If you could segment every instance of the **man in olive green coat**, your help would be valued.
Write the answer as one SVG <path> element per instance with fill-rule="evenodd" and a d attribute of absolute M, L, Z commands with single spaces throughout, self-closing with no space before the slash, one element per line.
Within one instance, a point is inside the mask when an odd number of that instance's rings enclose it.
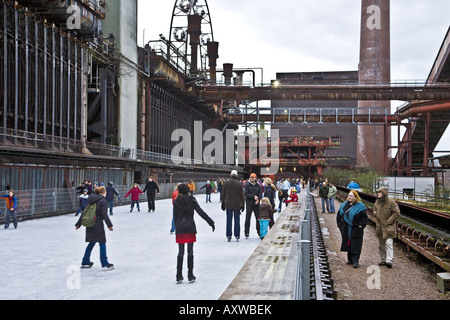
<path fill-rule="evenodd" d="M 388 198 L 388 191 L 384 188 L 377 189 L 377 199 L 375 203 L 373 212 L 376 218 L 376 232 L 379 242 L 379 252 L 381 261 L 380 261 L 379 265 L 385 265 L 389 268 L 392 268 L 393 256 L 393 238 L 396 237 L 396 223 L 400 214 L 400 210 L 395 200 Z"/>

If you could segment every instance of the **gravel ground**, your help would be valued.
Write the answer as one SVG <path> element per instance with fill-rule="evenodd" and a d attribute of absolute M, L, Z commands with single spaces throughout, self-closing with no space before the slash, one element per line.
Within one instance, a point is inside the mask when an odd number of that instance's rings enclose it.
<path fill-rule="evenodd" d="M 390 269 L 384 266 L 378 266 L 379 261 L 378 244 L 374 226 L 368 225 L 365 230 L 359 268 L 354 269 L 352 265 L 346 265 L 347 252 L 340 252 L 341 236 L 336 225 L 336 214 L 321 213 L 320 198 L 315 198 L 317 208 L 323 234 L 334 281 L 334 289 L 337 293 L 337 300 L 450 300 L 450 292 L 444 295 L 437 290 L 436 277 L 425 265 L 429 264 L 419 260 L 416 254 L 406 252 L 402 247 L 401 243 L 394 241 L 394 267 Z M 336 202 L 336 211 L 341 203 Z"/>

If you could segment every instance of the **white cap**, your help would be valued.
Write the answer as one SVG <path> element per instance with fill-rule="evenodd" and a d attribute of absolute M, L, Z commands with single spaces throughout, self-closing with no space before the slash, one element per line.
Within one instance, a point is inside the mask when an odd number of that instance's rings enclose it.
<path fill-rule="evenodd" d="M 232 170 L 231 173 L 232 176 L 237 176 L 238 174 L 236 170 Z"/>

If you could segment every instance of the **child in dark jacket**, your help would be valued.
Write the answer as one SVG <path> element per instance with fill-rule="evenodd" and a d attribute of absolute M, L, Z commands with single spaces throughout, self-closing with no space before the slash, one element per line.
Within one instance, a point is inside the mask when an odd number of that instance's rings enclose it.
<path fill-rule="evenodd" d="M 267 234 L 270 220 L 273 220 L 273 213 L 277 212 L 277 210 L 272 208 L 270 201 L 267 197 L 264 197 L 261 201 L 259 218 L 260 228 L 260 237 L 262 241 Z"/>
<path fill-rule="evenodd" d="M 75 215 L 76 216 L 77 216 L 85 209 L 88 204 L 89 195 L 88 194 L 88 190 L 86 189 L 84 189 L 82 194 L 78 197 L 79 199 L 79 207 Z"/>
<path fill-rule="evenodd" d="M 131 193 L 131 203 L 130 212 L 132 212 L 134 208 L 134 203 L 135 205 L 136 203 L 138 212 L 140 212 L 139 198 L 140 194 L 143 194 L 143 191 L 142 191 L 137 183 L 134 183 L 133 187 L 131 188 L 125 196 L 126 199 Z"/>

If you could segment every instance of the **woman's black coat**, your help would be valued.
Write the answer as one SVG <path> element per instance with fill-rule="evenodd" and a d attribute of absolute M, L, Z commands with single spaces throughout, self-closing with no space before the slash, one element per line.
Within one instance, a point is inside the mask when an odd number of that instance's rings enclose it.
<path fill-rule="evenodd" d="M 106 238 L 104 226 L 103 221 L 106 223 L 108 228 L 111 228 L 113 225 L 109 218 L 107 213 L 108 207 L 108 203 L 104 197 L 101 195 L 92 194 L 88 200 L 88 204 L 96 203 L 96 221 L 94 227 L 86 227 L 86 242 L 106 242 Z M 82 214 L 76 224 L 77 228 L 81 226 L 81 222 Z"/>
<path fill-rule="evenodd" d="M 194 220 L 194 210 L 212 227 L 214 226 L 214 221 L 202 210 L 197 201 L 196 198 L 189 194 L 190 195 L 179 195 L 174 201 L 174 219 L 176 234 L 188 234 L 197 233 L 196 226 Z"/>
<path fill-rule="evenodd" d="M 363 205 L 364 209 L 355 214 L 353 221 L 350 238 L 349 240 L 348 231 L 349 225 L 343 218 L 343 217 L 339 212 L 337 215 L 337 224 L 340 230 L 342 238 L 341 251 L 348 252 L 355 254 L 360 254 L 362 249 L 364 230 L 367 224 L 368 220 L 367 211 Z M 341 205 L 341 207 L 339 211 L 343 210 L 345 212 L 349 206 L 349 202 L 347 201 Z"/>

